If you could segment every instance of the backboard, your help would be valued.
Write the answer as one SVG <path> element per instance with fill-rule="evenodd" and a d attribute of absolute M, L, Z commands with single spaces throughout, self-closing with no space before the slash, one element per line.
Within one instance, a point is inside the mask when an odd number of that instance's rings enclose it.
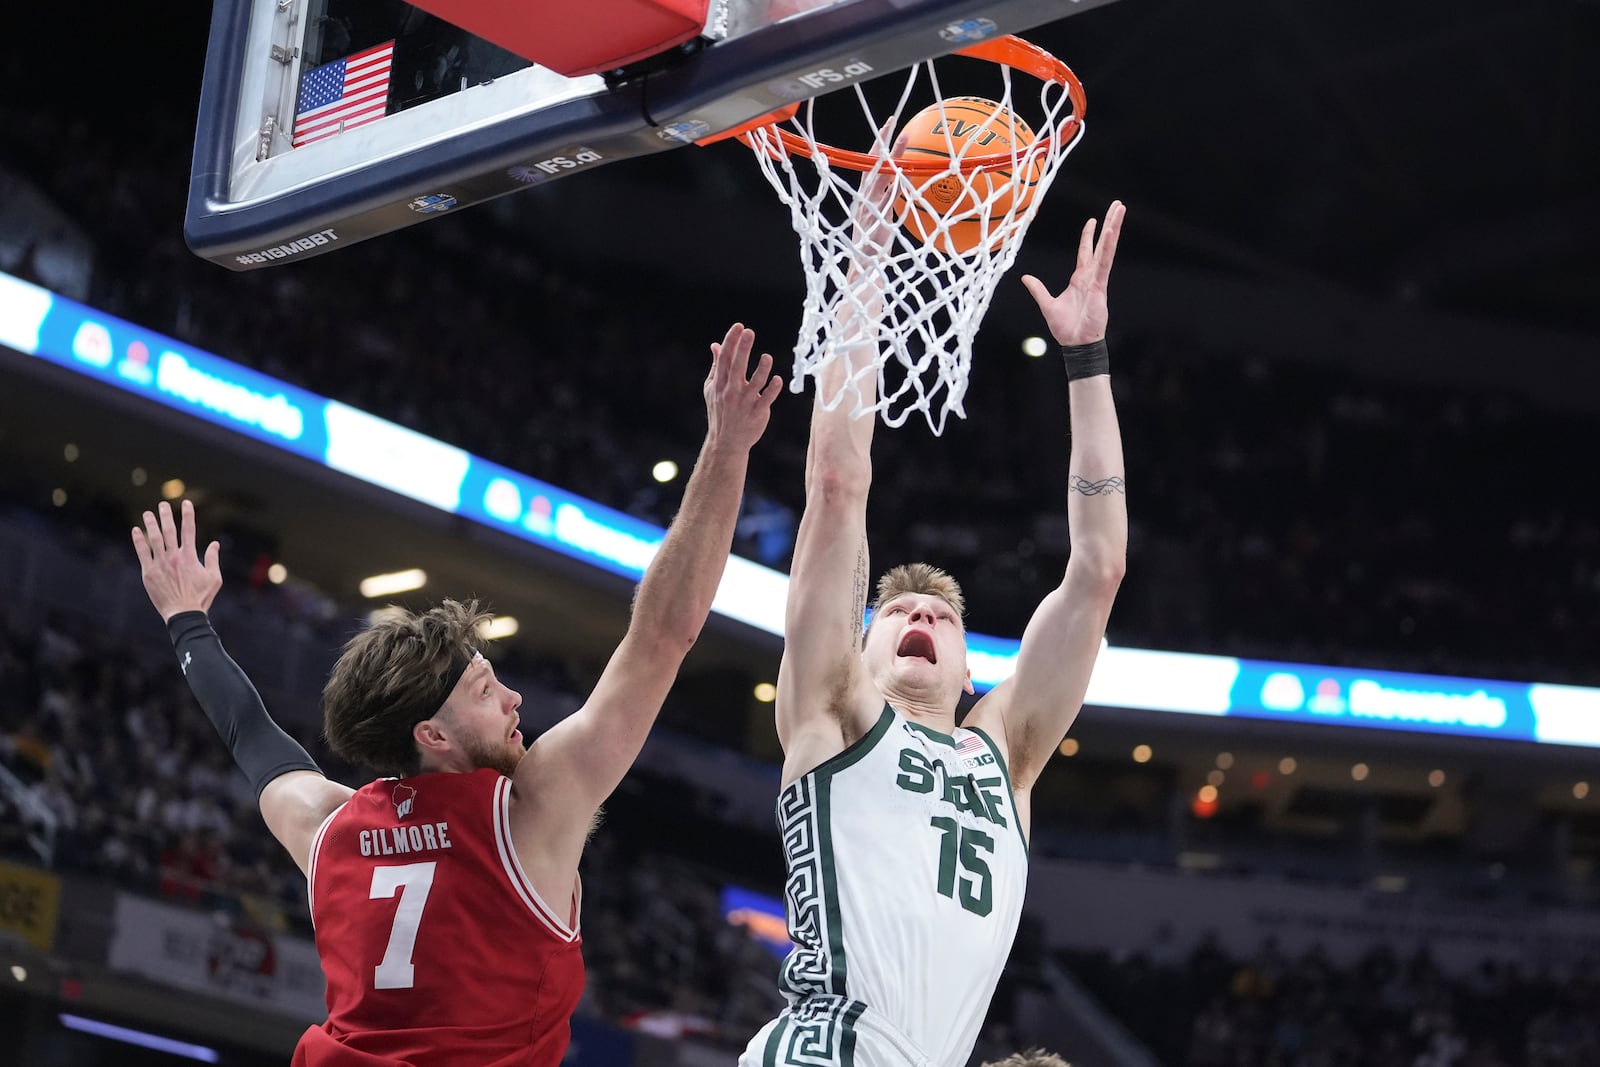
<path fill-rule="evenodd" d="M 1112 1 L 1108 0 L 555 0 L 511 6 L 495 0 L 422 0 L 428 10 L 395 0 L 215 0 L 184 229 L 193 252 L 232 270 L 250 270 L 314 256 L 505 194 L 621 160 L 684 147 L 789 104 L 896 71 L 999 34 L 1020 32 Z M 593 73 L 561 73 L 528 59 L 576 26 L 591 38 L 607 7 L 637 26 L 630 8 L 673 9 L 654 50 L 619 42 L 626 65 Z M 505 13 L 525 10 L 527 26 L 508 25 Z M 498 42 L 473 35 L 463 24 L 494 34 Z"/>

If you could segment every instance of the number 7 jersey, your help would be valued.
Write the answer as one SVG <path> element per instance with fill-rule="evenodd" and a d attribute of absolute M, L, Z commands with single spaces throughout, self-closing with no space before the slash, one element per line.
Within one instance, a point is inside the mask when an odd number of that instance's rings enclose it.
<path fill-rule="evenodd" d="M 570 1040 L 569 1020 L 584 986 L 576 883 L 570 899 L 547 903 L 534 891 L 510 843 L 511 780 L 493 769 L 468 773 L 437 773 L 378 780 L 360 789 L 322 825 L 313 842 L 307 880 L 317 947 L 327 982 L 328 1021 L 306 1032 L 295 1052 L 294 1067 L 376 1067 L 382 1063 L 416 1067 L 556 1067 Z"/>
<path fill-rule="evenodd" d="M 983 732 L 957 728 L 953 737 L 922 727 L 887 706 L 872 729 L 848 749 L 790 784 L 779 797 L 778 816 L 787 862 L 786 903 L 791 938 L 797 946 L 782 966 L 780 982 L 791 1009 L 766 1032 L 762 1059 L 777 1064 L 807 1062 L 826 1046 L 834 1050 L 816 1061 L 847 1064 L 858 1038 L 847 1031 L 862 1026 L 866 1046 L 887 1034 L 905 1054 L 894 1058 L 946 1067 L 967 1062 L 1017 931 L 1025 892 L 1028 858 L 1006 766 L 993 742 Z M 836 1023 L 810 1034 L 805 1023 L 829 1018 Z"/>

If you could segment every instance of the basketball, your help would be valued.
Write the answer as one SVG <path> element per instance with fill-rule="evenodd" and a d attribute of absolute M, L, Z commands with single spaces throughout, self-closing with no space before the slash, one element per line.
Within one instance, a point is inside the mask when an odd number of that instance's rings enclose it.
<path fill-rule="evenodd" d="M 926 177 L 918 187 L 921 198 L 901 197 L 895 210 L 903 225 L 926 243 L 938 235 L 940 223 L 948 223 L 939 248 L 958 255 L 972 254 L 988 232 L 991 251 L 1004 239 L 997 229 L 1009 213 L 1026 209 L 1036 191 L 1044 164 L 1038 155 L 1025 164 L 1026 173 L 1016 177 L 1009 166 L 966 176 L 944 173 Z M 994 100 L 964 95 L 931 105 L 914 115 L 902 130 L 905 157 L 970 158 L 1024 152 L 1036 136 L 1027 123 Z"/>

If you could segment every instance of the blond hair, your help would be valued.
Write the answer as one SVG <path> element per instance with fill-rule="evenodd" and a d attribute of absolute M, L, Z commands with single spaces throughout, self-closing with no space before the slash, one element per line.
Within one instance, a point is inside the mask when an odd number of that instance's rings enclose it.
<path fill-rule="evenodd" d="M 1068 1063 L 1057 1055 L 1037 1048 L 1022 1052 L 1016 1053 L 1002 1060 L 986 1063 L 981 1067 L 1071 1067 Z"/>
<path fill-rule="evenodd" d="M 923 594 L 936 596 L 945 601 L 962 617 L 965 613 L 965 601 L 959 583 L 944 570 L 926 563 L 912 563 L 895 566 L 878 580 L 876 599 L 873 605 L 873 616 L 889 601 L 904 594 Z"/>

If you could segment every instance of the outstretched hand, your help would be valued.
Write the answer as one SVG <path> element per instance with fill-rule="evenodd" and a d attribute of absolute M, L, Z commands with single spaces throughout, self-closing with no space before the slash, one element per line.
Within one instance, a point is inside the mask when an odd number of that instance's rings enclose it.
<path fill-rule="evenodd" d="M 1099 242 L 1095 242 L 1096 219 L 1087 220 L 1081 234 L 1076 267 L 1066 289 L 1052 297 L 1045 285 L 1034 276 L 1024 276 L 1021 281 L 1037 302 L 1056 341 L 1062 345 L 1078 345 L 1091 343 L 1105 338 L 1108 320 L 1107 287 L 1125 209 L 1121 201 L 1114 201 L 1108 210 Z"/>
<path fill-rule="evenodd" d="M 148 510 L 143 513 L 144 528 L 132 528 L 132 539 L 140 565 L 142 581 L 153 605 L 164 621 L 184 611 L 208 611 L 223 582 L 220 570 L 220 545 L 214 541 L 207 546 L 203 562 L 195 547 L 195 521 L 193 504 L 186 499 L 182 504 L 181 533 L 174 521 L 171 506 L 164 501 L 158 505 L 159 517 Z"/>
<path fill-rule="evenodd" d="M 852 249 L 865 260 L 876 260 L 893 251 L 895 230 L 898 225 L 894 205 L 898 171 L 894 163 L 903 156 L 908 136 L 903 132 L 890 146 L 888 138 L 894 122 L 892 118 L 879 129 L 874 149 L 878 161 L 873 169 L 863 174 L 853 211 Z"/>
<path fill-rule="evenodd" d="M 748 450 L 759 440 L 768 424 L 773 401 L 782 390 L 782 378 L 772 374 L 773 358 L 768 352 L 760 355 L 753 373 L 746 377 L 755 337 L 754 331 L 735 322 L 721 342 L 711 344 L 712 365 L 703 387 L 708 416 L 708 441 L 715 441 L 725 446 Z"/>

